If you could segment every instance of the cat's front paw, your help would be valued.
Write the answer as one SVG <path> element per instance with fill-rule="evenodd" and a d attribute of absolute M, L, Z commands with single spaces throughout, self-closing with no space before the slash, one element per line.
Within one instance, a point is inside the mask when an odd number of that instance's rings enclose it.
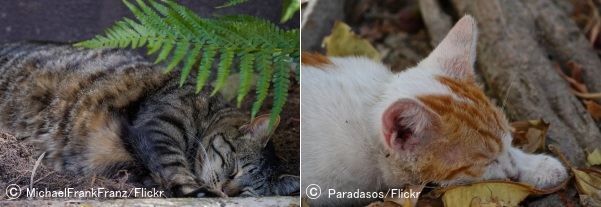
<path fill-rule="evenodd" d="M 227 197 L 227 195 L 217 189 L 211 188 L 205 185 L 201 186 L 200 186 L 193 184 L 183 184 L 185 185 L 180 185 L 172 187 L 172 191 L 175 197 Z"/>
<path fill-rule="evenodd" d="M 538 189 L 547 189 L 552 188 L 557 186 L 567 179 L 568 175 L 567 170 L 559 160 L 550 156 L 544 155 L 535 155 L 537 159 L 533 159 L 529 162 L 530 166 L 524 172 L 520 172 L 519 181 L 529 183 L 534 185 Z"/>

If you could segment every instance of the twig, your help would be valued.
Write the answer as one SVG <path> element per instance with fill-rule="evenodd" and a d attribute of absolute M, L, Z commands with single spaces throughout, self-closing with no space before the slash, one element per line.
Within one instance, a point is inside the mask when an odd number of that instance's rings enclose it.
<path fill-rule="evenodd" d="M 591 99 L 601 99 L 601 93 L 581 93 L 575 90 L 572 90 L 572 91 L 576 96 L 580 98 Z"/>

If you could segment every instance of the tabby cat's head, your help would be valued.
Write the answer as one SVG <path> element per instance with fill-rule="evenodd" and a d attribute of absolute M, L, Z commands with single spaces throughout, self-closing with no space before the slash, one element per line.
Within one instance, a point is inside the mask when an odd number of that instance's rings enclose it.
<path fill-rule="evenodd" d="M 523 181 L 524 175 L 520 175 L 520 167 L 516 165 L 517 161 L 512 154 L 511 137 L 508 121 L 503 113 L 485 95 L 482 88 L 475 82 L 474 66 L 476 55 L 477 30 L 475 20 L 467 15 L 455 25 L 446 37 L 425 60 L 394 78 L 387 87 L 382 103 L 377 109 L 382 116 L 376 127 L 381 131 L 383 144 L 386 146 L 387 162 L 390 167 L 388 177 L 394 180 L 400 173 L 412 175 L 412 183 L 434 182 L 442 184 L 454 184 L 481 180 L 508 179 L 527 182 L 538 187 L 547 187 L 556 183 L 541 183 L 533 179 Z M 560 172 L 561 164 L 553 163 L 554 170 Z"/>
<path fill-rule="evenodd" d="M 278 162 L 273 145 L 269 140 L 270 136 L 277 126 L 279 122 L 279 117 L 270 132 L 268 131 L 269 115 L 264 115 L 256 118 L 251 122 L 242 126 L 234 133 L 217 134 L 213 135 L 213 140 L 210 146 L 206 146 L 208 155 L 208 159 L 204 159 L 199 158 L 198 164 L 200 169 L 196 169 L 196 176 L 202 179 L 206 184 L 215 189 L 220 190 L 225 194 L 229 196 L 257 196 L 280 195 L 292 195 L 298 192 L 299 184 L 299 178 L 296 176 L 279 174 L 278 166 Z"/>

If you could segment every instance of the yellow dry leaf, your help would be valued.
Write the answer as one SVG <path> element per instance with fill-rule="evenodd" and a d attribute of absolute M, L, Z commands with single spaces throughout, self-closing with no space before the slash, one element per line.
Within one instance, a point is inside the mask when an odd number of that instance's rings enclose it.
<path fill-rule="evenodd" d="M 596 148 L 593 152 L 588 154 L 587 159 L 587 163 L 591 165 L 600 165 L 601 163 L 601 152 L 597 149 Z"/>
<path fill-rule="evenodd" d="M 550 189 L 544 190 L 537 189 L 530 185 L 524 183 L 509 181 L 488 181 L 472 183 L 468 185 L 453 186 L 445 188 L 438 189 L 433 192 L 434 195 L 439 195 L 444 193 L 442 199 L 445 207 L 452 207 L 475 206 L 483 207 L 490 206 L 518 206 L 518 204 L 530 194 L 537 194 L 537 195 L 553 193 L 565 187 L 570 179 L 568 179 L 560 185 Z"/>
<path fill-rule="evenodd" d="M 332 56 L 337 56 L 341 57 L 350 56 L 364 56 L 368 57 L 374 61 L 381 62 L 381 58 L 380 55 L 367 40 L 364 39 L 352 32 L 349 26 L 342 22 L 336 22 L 333 28 L 330 36 L 325 37 L 321 45 L 326 48 L 327 55 Z"/>
<path fill-rule="evenodd" d="M 512 142 L 512 145 L 523 150 L 528 153 L 532 153 L 538 150 L 544 151 L 545 142 L 546 134 L 550 125 L 551 124 L 547 123 L 542 119 L 538 120 L 533 120 L 514 122 L 510 124 L 511 128 L 510 129 L 514 138 Z"/>
<path fill-rule="evenodd" d="M 585 169 L 581 168 L 577 169 L 571 166 L 556 146 L 550 145 L 549 148 L 558 154 L 563 163 L 568 167 L 574 176 L 575 180 L 575 184 L 580 196 L 587 195 L 598 201 L 601 201 L 601 172 L 591 169 Z"/>
<path fill-rule="evenodd" d="M 435 192 L 445 192 L 442 199 L 445 207 L 483 206 L 486 206 L 490 204 L 501 203 L 505 206 L 516 206 L 531 193 L 535 190 L 533 187 L 525 184 L 506 181 L 490 181 L 484 182 L 473 183 L 469 185 L 461 186 L 454 186 L 437 190 Z"/>
<path fill-rule="evenodd" d="M 600 189 L 601 191 L 601 172 L 595 170 L 589 169 L 577 169 L 571 168 L 571 169 L 575 176 L 576 180 L 576 187 L 580 194 L 584 194 L 588 195 L 597 200 L 601 200 Z"/>

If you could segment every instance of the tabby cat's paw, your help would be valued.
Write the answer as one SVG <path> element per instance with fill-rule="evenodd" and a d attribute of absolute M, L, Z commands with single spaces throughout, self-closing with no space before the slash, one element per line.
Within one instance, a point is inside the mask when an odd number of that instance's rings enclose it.
<path fill-rule="evenodd" d="M 224 193 L 219 190 L 205 186 L 207 185 L 200 186 L 192 184 L 186 184 L 184 185 L 175 186 L 172 191 L 173 192 L 175 197 L 228 197 Z"/>

